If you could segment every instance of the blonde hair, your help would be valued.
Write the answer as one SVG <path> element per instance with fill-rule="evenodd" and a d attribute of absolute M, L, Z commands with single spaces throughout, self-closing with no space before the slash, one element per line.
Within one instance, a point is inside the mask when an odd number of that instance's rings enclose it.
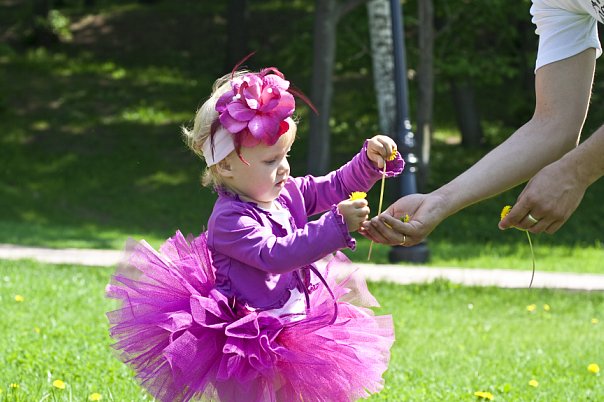
<path fill-rule="evenodd" d="M 219 98 L 225 93 L 231 89 L 230 80 L 234 77 L 238 77 L 249 72 L 245 70 L 240 70 L 232 74 L 230 73 L 221 77 L 214 82 L 211 95 L 196 112 L 193 128 L 182 127 L 182 135 L 188 147 L 196 154 L 200 157 L 205 160 L 202 150 L 203 144 L 210 138 L 212 123 L 218 119 L 218 112 L 214 109 Z M 205 169 L 202 175 L 201 182 L 203 186 L 212 187 L 219 187 L 224 185 L 222 178 L 219 174 L 217 168 L 217 164 Z"/>
<path fill-rule="evenodd" d="M 249 73 L 249 70 L 238 70 L 232 74 L 230 73 L 221 77 L 214 82 L 211 95 L 196 112 L 193 128 L 190 129 L 184 126 L 181 129 L 183 137 L 188 147 L 201 158 L 205 160 L 202 149 L 204 143 L 210 139 L 212 124 L 218 119 L 219 115 L 215 109 L 218 99 L 225 93 L 231 89 L 231 79 Z M 226 158 L 217 164 L 206 168 L 202 174 L 201 181 L 202 185 L 208 187 L 226 187 L 224 180 L 218 172 L 218 166 L 226 161 Z M 296 118 L 292 116 L 296 125 L 298 122 Z M 290 140 L 293 143 L 295 136 Z"/>

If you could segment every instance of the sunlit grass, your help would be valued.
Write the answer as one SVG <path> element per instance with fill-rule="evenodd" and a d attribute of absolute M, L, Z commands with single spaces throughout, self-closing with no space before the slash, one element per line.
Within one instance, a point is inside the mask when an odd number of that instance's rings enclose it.
<path fill-rule="evenodd" d="M 589 364 L 604 366 L 604 293 L 565 292 L 536 289 L 513 290 L 490 288 L 469 288 L 439 281 L 432 284 L 404 286 L 370 282 L 370 288 L 382 305 L 378 314 L 393 314 L 397 339 L 392 350 L 392 360 L 385 377 L 385 390 L 370 400 L 409 401 L 475 400 L 474 391 L 489 391 L 499 400 L 601 400 L 604 396 L 604 383 L 599 375 L 588 369 Z M 116 307 L 113 302 L 104 298 L 104 288 L 114 269 L 0 260 L 0 309 L 4 312 L 0 324 L 0 401 L 85 400 L 95 392 L 110 401 L 139 401 L 152 400 L 137 385 L 129 369 L 115 358 L 112 351 L 105 312 Z M 65 383 L 65 390 L 52 385 L 57 379 Z M 538 388 L 528 385 L 533 378 L 539 382 Z"/>
<path fill-rule="evenodd" d="M 542 290 L 507 290 L 488 288 L 463 288 L 444 281 L 430 285 L 402 286 L 376 284 L 371 287 L 386 310 L 394 315 L 397 335 L 392 364 L 386 379 L 386 390 L 372 400 L 431 401 L 453 400 L 458 401 L 475 400 L 474 391 L 490 391 L 497 400 L 529 401 L 572 400 L 597 400 L 604 397 L 604 384 L 599 377 L 588 371 L 588 364 L 604 359 L 604 347 L 600 340 L 604 334 L 600 324 L 592 324 L 592 318 L 602 315 L 604 297 L 602 293 L 572 293 Z M 533 378 L 539 382 L 537 389 L 528 384 Z M 535 304 L 535 309 L 530 313 L 526 306 Z"/>
<path fill-rule="evenodd" d="M 429 241 L 427 245 L 431 260 L 421 265 L 436 267 L 446 267 L 527 270 L 532 270 L 532 261 L 528 243 L 510 244 L 485 244 L 478 248 L 476 244 L 459 241 Z M 535 247 L 536 271 L 563 272 L 578 272 L 603 274 L 602 261 L 602 249 L 600 245 L 584 246 L 549 245 L 545 247 Z M 352 260 L 361 263 L 371 262 L 381 264 L 391 264 L 388 257 L 391 247 L 374 243 L 371 260 L 367 260 L 369 241 L 365 239 L 357 237 L 357 250 L 353 252 L 344 250 L 345 254 Z M 401 264 L 410 264 L 402 261 Z"/>

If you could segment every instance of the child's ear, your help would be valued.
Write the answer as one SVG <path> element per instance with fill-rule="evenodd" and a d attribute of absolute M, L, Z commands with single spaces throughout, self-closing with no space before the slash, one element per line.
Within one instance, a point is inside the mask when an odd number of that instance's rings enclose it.
<path fill-rule="evenodd" d="M 221 176 L 230 178 L 234 176 L 232 171 L 231 164 L 225 159 L 223 159 L 216 165 L 217 171 Z"/>

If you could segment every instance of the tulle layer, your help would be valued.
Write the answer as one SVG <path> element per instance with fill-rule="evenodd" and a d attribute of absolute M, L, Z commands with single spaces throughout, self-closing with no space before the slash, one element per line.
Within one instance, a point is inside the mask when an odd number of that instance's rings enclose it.
<path fill-rule="evenodd" d="M 227 298 L 214 288 L 214 274 L 204 235 L 187 239 L 178 231 L 156 252 L 145 241 L 128 245 L 127 257 L 107 288 L 107 296 L 121 301 L 121 308 L 108 314 L 115 349 L 122 360 L 133 368 L 141 385 L 160 401 L 217 400 L 232 402 L 299 401 L 349 401 L 369 396 L 383 388 L 382 376 L 388 365 L 390 348 L 394 340 L 393 326 L 391 316 L 375 316 L 370 308 L 378 305 L 369 292 L 363 279 L 353 274 L 338 278 L 334 276 L 350 268 L 349 261 L 340 253 L 325 263 L 321 271 L 337 299 L 338 313 L 336 321 L 330 325 L 334 312 L 334 300 L 322 284 L 310 296 L 311 308 L 306 318 L 295 322 L 287 322 L 270 311 L 235 313 Z"/>

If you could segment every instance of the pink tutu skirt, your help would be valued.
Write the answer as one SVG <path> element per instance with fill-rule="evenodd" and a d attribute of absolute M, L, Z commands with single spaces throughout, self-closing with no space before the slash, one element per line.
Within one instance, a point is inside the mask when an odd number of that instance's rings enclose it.
<path fill-rule="evenodd" d="M 142 386 L 160 401 L 216 400 L 232 402 L 303 401 L 352 401 L 380 391 L 383 386 L 383 373 L 387 369 L 394 333 L 391 316 L 375 316 L 370 308 L 379 305 L 369 292 L 363 279 L 353 274 L 344 277 L 340 274 L 352 265 L 341 252 L 326 262 L 321 270 L 337 301 L 338 313 L 336 321 L 330 325 L 334 312 L 334 300 L 323 284 L 310 294 L 310 309 L 302 320 L 288 323 L 269 311 L 235 313 L 227 298 L 214 288 L 215 278 L 204 235 L 186 240 L 179 231 L 161 246 L 159 254 L 144 241 L 129 245 L 126 259 L 106 289 L 108 297 L 118 299 L 121 308 L 108 313 L 111 334 L 120 359 L 133 368 Z"/>

